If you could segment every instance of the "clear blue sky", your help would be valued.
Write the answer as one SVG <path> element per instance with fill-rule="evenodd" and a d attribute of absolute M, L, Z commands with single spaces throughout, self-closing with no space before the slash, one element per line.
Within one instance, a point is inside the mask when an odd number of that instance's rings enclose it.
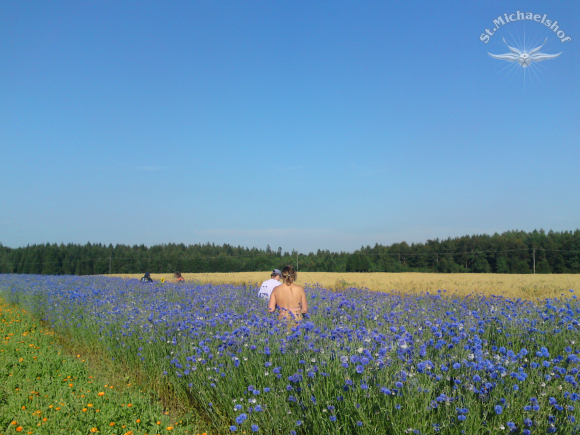
<path fill-rule="evenodd" d="M 51 2 L 4 1 L 0 2 L 0 243 L 12 248 L 37 243 L 189 244 L 210 242 L 307 252 L 322 249 L 352 251 L 362 246 L 515 230 L 573 230 L 580 227 L 580 3 L 575 0 L 378 2 L 374 1 L 271 1 L 89 1 Z M 479 38 L 498 16 L 519 11 L 549 16 L 571 40 L 563 43 L 555 32 L 535 21 L 507 22 L 484 44 Z M 530 48 L 548 40 L 540 52 L 561 55 L 526 68 L 487 55 L 509 53 L 502 37 L 511 45 Z"/>

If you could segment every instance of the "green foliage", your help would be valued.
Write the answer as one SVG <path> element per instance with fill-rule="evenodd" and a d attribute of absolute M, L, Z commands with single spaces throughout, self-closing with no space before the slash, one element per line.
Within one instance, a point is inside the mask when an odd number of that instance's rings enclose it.
<path fill-rule="evenodd" d="M 536 273 L 580 273 L 580 229 L 573 232 L 534 231 L 530 233 L 520 231 L 509 231 L 502 234 L 465 236 L 441 240 L 437 239 L 410 245 L 405 242 L 388 245 L 364 246 L 352 253 L 319 250 L 315 253 L 301 254 L 283 252 L 279 246 L 278 250 L 237 247 L 226 244 L 221 246 L 209 243 L 192 245 L 176 244 L 166 244 L 149 247 L 142 245 L 106 245 L 98 244 L 74 245 L 40 244 L 13 249 L 0 245 L 0 273 L 61 274 L 91 275 L 113 273 L 141 273 L 145 272 L 168 273 L 177 271 L 199 273 L 223 272 L 265 271 L 297 263 L 299 271 L 340 272 L 346 271 L 397 272 L 481 273 L 532 273 L 535 254 Z"/>
<path fill-rule="evenodd" d="M 84 355 L 69 355 L 58 344 L 52 331 L 41 326 L 39 322 L 17 307 L 8 305 L 0 297 L 0 335 L 4 338 L 0 346 L 0 428 L 8 433 L 69 434 L 84 434 L 97 433 L 101 434 L 150 433 L 154 434 L 172 427 L 172 434 L 189 434 L 184 424 L 174 424 L 164 412 L 159 399 L 130 385 L 107 385 L 90 372 Z"/>
<path fill-rule="evenodd" d="M 503 256 L 501 256 L 497 258 L 496 265 L 496 273 L 502 274 L 506 274 L 509 273 L 509 267 L 506 258 Z"/>

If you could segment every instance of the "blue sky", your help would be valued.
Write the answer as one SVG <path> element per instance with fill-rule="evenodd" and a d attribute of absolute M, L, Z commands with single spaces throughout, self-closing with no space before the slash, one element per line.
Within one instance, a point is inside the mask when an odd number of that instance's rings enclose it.
<path fill-rule="evenodd" d="M 36 243 L 191 244 L 208 242 L 305 252 L 321 249 L 352 251 L 363 245 L 422 242 L 430 239 L 515 230 L 573 230 L 580 227 L 580 103 L 580 4 L 576 1 L 455 1 L 437 2 L 335 2 L 255 2 L 245 1 L 153 2 L 74 1 L 36 2 L 5 1 L 0 3 L 0 202 L 0 243 L 11 248 Z M 519 11 L 549 16 L 571 40 L 564 42 L 545 25 L 532 21 L 507 22 L 484 44 L 479 38 L 498 16 Z M 491 58 L 487 53 L 502 54 L 509 52 L 502 39 L 512 46 L 530 49 L 547 40 L 540 52 L 561 56 L 527 67 Z"/>

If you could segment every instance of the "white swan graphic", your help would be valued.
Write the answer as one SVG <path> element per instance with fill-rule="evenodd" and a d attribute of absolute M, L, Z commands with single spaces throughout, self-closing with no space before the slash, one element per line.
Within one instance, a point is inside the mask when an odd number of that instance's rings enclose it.
<path fill-rule="evenodd" d="M 514 47 L 510 47 L 504 39 L 503 40 L 506 45 L 511 52 L 509 53 L 498 55 L 488 53 L 492 58 L 509 61 L 510 62 L 518 62 L 521 67 L 525 68 L 532 64 L 532 62 L 540 62 L 544 60 L 549 60 L 558 57 L 562 52 L 555 54 L 546 54 L 538 52 L 546 42 L 547 37 L 543 44 L 530 50 L 529 52 L 525 50 L 522 51 Z"/>

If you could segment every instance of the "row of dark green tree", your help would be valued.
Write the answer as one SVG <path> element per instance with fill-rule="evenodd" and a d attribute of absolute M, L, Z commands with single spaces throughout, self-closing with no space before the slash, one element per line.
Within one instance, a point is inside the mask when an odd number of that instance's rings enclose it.
<path fill-rule="evenodd" d="M 386 246 L 378 244 L 361 248 L 353 253 L 322 251 L 306 254 L 294 252 L 282 252 L 282 248 L 273 251 L 269 246 L 265 249 L 234 247 L 227 244 L 220 246 L 213 244 L 166 244 L 149 247 L 142 245 L 137 246 L 92 244 L 42 244 L 16 248 L 3 247 L 0 243 L 0 273 L 47 274 L 51 275 L 66 274 L 81 275 L 127 273 L 214 272 L 267 271 L 290 264 L 302 271 L 352 272 L 425 272 L 460 273 L 580 273 L 580 230 L 557 232 L 540 230 L 531 232 L 512 231 L 491 235 L 473 235 L 454 238 L 429 240 L 425 243 L 409 244 L 402 242 Z"/>

